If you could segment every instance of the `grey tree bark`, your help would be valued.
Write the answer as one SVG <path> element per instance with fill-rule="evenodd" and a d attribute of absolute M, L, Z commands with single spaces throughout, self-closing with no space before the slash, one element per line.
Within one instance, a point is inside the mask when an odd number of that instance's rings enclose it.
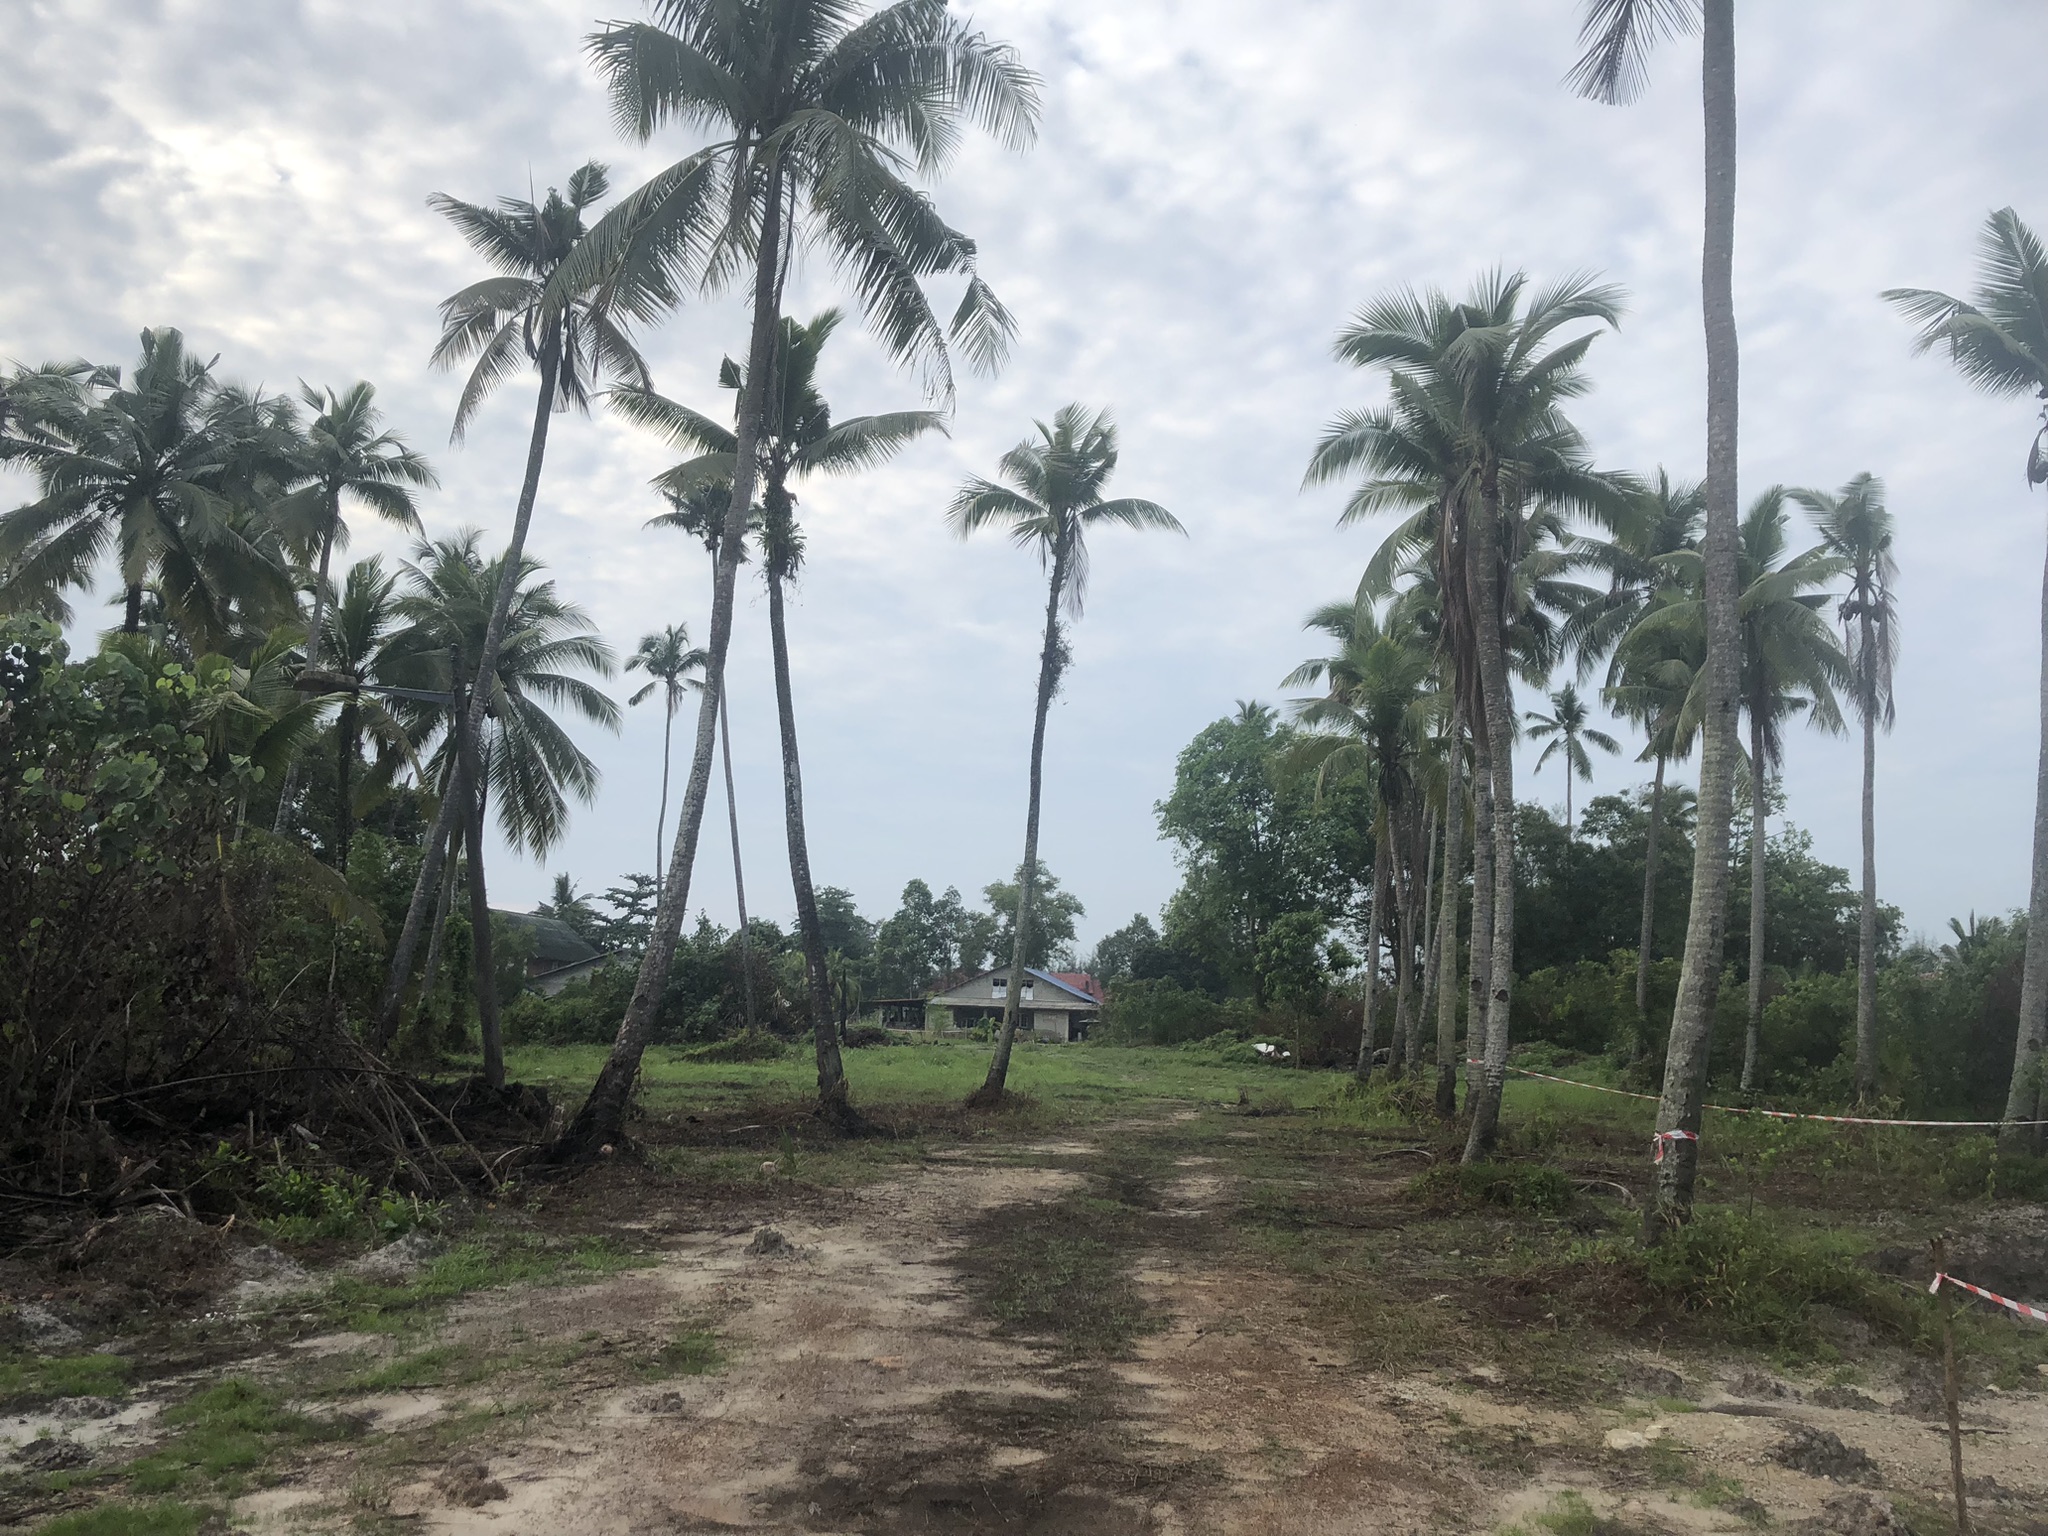
<path fill-rule="evenodd" d="M 1667 760 L 1661 753 L 1657 755 L 1646 837 L 1646 863 L 1641 911 L 1635 999 L 1638 1017 L 1636 1040 L 1632 1054 L 1635 1060 L 1641 1060 L 1648 1050 L 1649 977 L 1654 945 L 1654 925 L 1659 846 Z"/>
<path fill-rule="evenodd" d="M 829 970 L 809 864 L 800 763 L 787 644 L 784 583 L 771 564 L 768 575 L 771 645 L 781 743 L 787 844 L 800 938 L 805 957 L 821 1111 L 841 1126 L 854 1122 L 833 1013 Z"/>
<path fill-rule="evenodd" d="M 467 717 L 474 712 L 464 711 L 464 733 L 460 748 L 468 809 L 466 836 L 468 851 L 468 881 L 472 934 L 471 943 L 484 1079 L 494 1090 L 504 1087 L 505 1071 L 484 860 L 486 784 L 482 774 L 478 739 L 467 728 Z"/>
<path fill-rule="evenodd" d="M 1875 1012 L 1877 957 L 1877 886 L 1875 852 L 1875 761 L 1876 707 L 1875 689 L 1864 689 L 1862 782 L 1861 787 L 1862 883 L 1859 920 L 1858 977 L 1855 1078 L 1858 1103 L 1867 1104 L 1875 1099 L 1877 1086 L 1877 1038 Z M 1861 615 L 1861 655 L 1866 658 L 1875 658 L 1872 617 L 1867 613 Z"/>
<path fill-rule="evenodd" d="M 1496 1144 L 1508 1053 L 1513 975 L 1515 877 L 1513 748 L 1514 716 L 1505 642 L 1502 567 L 1503 512 L 1497 482 L 1490 470 L 1472 539 L 1475 598 L 1475 639 L 1484 727 L 1489 743 L 1492 802 L 1492 906 L 1484 1063 L 1464 1155 L 1467 1164 L 1489 1158 Z"/>
<path fill-rule="evenodd" d="M 1481 709 L 1472 724 L 1475 756 L 1473 781 L 1475 805 L 1474 867 L 1465 1054 L 1467 1061 L 1467 1113 L 1478 1102 L 1483 1078 L 1482 1067 L 1488 1023 L 1488 997 L 1492 960 L 1494 881 L 1493 802 L 1490 748 Z"/>
<path fill-rule="evenodd" d="M 1741 1087 L 1745 1091 L 1754 1090 L 1759 1059 L 1765 973 L 1764 960 L 1767 904 L 1766 871 L 1767 846 L 1768 772 L 1763 760 L 1764 738 L 1761 712 L 1756 708 L 1761 700 L 1752 700 L 1751 788 L 1749 954 L 1747 985 L 1747 1017 Z"/>
<path fill-rule="evenodd" d="M 1416 920 L 1422 899 L 1417 891 L 1418 873 L 1414 859 L 1402 860 L 1407 870 L 1406 881 L 1396 880 L 1403 893 L 1397 900 L 1396 921 L 1396 1012 L 1394 1037 L 1398 1044 L 1390 1075 L 1411 1075 L 1419 1073 L 1420 1014 L 1415 1005 L 1415 959 L 1418 941 Z"/>
<path fill-rule="evenodd" d="M 339 515 L 339 495 L 330 494 L 322 540 L 307 636 L 305 670 L 312 671 L 319 667 L 323 633 L 325 600 L 335 528 Z M 299 760 L 295 755 L 287 765 L 272 829 L 274 835 L 283 836 L 290 828 L 290 808 L 299 777 Z"/>
<path fill-rule="evenodd" d="M 523 480 L 512 532 L 469 699 L 466 728 L 472 740 L 481 737 L 508 615 L 516 591 L 543 465 L 560 364 L 558 336 L 545 340 L 538 361 L 541 379 Z M 433 901 L 450 833 L 463 809 L 458 795 L 444 798 L 431 832 L 404 923 L 391 956 L 390 969 L 371 1036 L 379 1051 L 387 1047 L 398 1029 L 406 987 L 421 934 Z M 459 686 L 460 678 L 451 678 L 451 686 Z"/>
<path fill-rule="evenodd" d="M 1381 963 L 1382 936 L 1388 926 L 1384 919 L 1388 891 L 1389 839 L 1386 829 L 1387 817 L 1382 813 L 1376 824 L 1374 864 L 1366 934 L 1365 987 L 1360 1048 L 1354 1075 L 1361 1081 L 1369 1077 L 1373 1069 Z"/>
<path fill-rule="evenodd" d="M 1453 1119 L 1456 1111 L 1458 985 L 1458 900 L 1462 874 L 1465 810 L 1462 778 L 1464 721 L 1462 704 L 1453 709 L 1447 785 L 1441 905 L 1435 936 L 1438 951 L 1436 1112 L 1443 1120 Z"/>
<path fill-rule="evenodd" d="M 985 1081 L 967 1100 L 971 1107 L 992 1107 L 1002 1099 L 1019 1019 L 1035 893 L 1042 792 L 1043 750 L 1050 704 L 1059 680 L 1062 658 L 1058 609 L 1068 575 L 1072 551 L 1065 535 L 1056 543 L 1050 580 L 1029 769 L 1028 810 L 1023 865 L 1013 939 L 1013 951 L 1002 1027 Z"/>
<path fill-rule="evenodd" d="M 720 698 L 719 729 L 733 861 L 743 975 L 743 991 L 746 1026 L 750 1032 L 757 1028 L 755 991 L 751 955 L 751 935 L 744 890 L 743 868 L 730 744 L 729 713 L 725 698 Z"/>
<path fill-rule="evenodd" d="M 664 887 L 632 996 L 610 1054 L 582 1107 L 545 1156 L 556 1162 L 586 1159 L 623 1140 L 628 1103 L 653 1026 L 687 907 L 693 863 L 708 796 L 732 625 L 738 565 L 758 477 L 758 459 L 767 383 L 773 373 L 778 330 L 783 219 L 765 217 L 756 255 L 749 357 L 737 423 L 732 494 L 718 549 L 708 647 L 692 762 Z M 771 211 L 782 208 L 782 172 L 779 160 L 769 167 L 764 202 Z"/>
<path fill-rule="evenodd" d="M 1415 1008 L 1409 1034 L 1410 1072 L 1419 1074 L 1422 1067 L 1421 1046 L 1422 1024 L 1429 1017 L 1438 979 L 1437 952 L 1433 942 L 1436 910 L 1432 900 L 1436 889 L 1439 842 L 1435 806 L 1431 804 L 1424 826 L 1424 875 L 1418 905 L 1420 929 L 1420 947 L 1417 952 L 1420 974 Z"/>
<path fill-rule="evenodd" d="M 1703 315 L 1708 372 L 1705 520 L 1703 551 L 1707 659 L 1694 869 L 1686 941 L 1656 1124 L 1659 1137 L 1700 1131 L 1711 1034 L 1723 955 L 1733 774 L 1736 755 L 1739 352 L 1732 293 L 1737 147 L 1734 0 L 1703 0 L 1702 88 L 1705 153 L 1705 228 L 1702 263 Z M 1690 1219 L 1698 1161 L 1698 1141 L 1681 1138 L 1661 1142 L 1667 1154 L 1657 1166 L 1655 1194 L 1645 1207 L 1645 1239 L 1655 1242 L 1671 1226 Z"/>
<path fill-rule="evenodd" d="M 2043 661 L 2038 693 L 2042 733 L 2038 758 L 2029 914 L 2013 1072 L 1999 1141 L 2002 1152 L 2029 1152 L 2040 1145 L 2040 1128 L 2017 1123 L 2044 1117 L 2043 1058 L 2048 1049 L 2048 565 L 2044 565 L 2041 626 Z"/>
<path fill-rule="evenodd" d="M 444 867 L 430 932 L 419 994 L 419 1008 L 422 1012 L 428 1007 L 437 983 L 448 921 L 452 911 L 456 864 L 460 851 L 461 823 L 450 832 L 458 845 L 449 851 Z"/>

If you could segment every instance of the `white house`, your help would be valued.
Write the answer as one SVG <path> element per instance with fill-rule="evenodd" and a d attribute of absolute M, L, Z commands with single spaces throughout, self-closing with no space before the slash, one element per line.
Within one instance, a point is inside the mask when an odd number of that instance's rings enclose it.
<path fill-rule="evenodd" d="M 1081 1040 L 1098 1018 L 1102 1004 L 1101 991 L 1093 977 L 1081 972 L 1054 972 L 1032 969 L 1025 971 L 1021 989 L 1019 1027 L 1044 1040 L 1066 1042 Z M 987 1019 L 1000 1024 L 1008 1002 L 1009 967 L 981 973 L 929 999 L 930 1004 L 949 1010 L 953 1027 L 968 1027 Z"/>

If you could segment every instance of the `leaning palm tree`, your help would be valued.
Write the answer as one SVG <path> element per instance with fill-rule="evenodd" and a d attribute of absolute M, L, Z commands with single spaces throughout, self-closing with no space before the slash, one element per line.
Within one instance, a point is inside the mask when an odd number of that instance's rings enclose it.
<path fill-rule="evenodd" d="M 562 599 L 531 558 L 521 561 L 513 583 L 513 602 L 501 616 L 497 606 L 506 558 L 484 559 L 477 529 L 421 545 L 403 571 L 409 589 L 395 606 L 408 625 L 403 645 L 421 664 L 421 673 L 452 689 L 452 703 L 437 706 L 411 726 L 415 740 L 436 743 L 423 768 L 455 810 L 436 819 L 460 828 L 467 851 L 475 978 L 486 1078 L 495 1088 L 504 1082 L 483 855 L 486 816 L 494 796 L 499 830 L 513 847 L 542 859 L 565 832 L 569 794 L 591 804 L 599 781 L 598 771 L 552 716 L 564 707 L 607 729 L 618 729 L 616 703 L 575 672 L 611 676 L 614 658 L 582 609 Z M 499 639 L 490 673 L 477 682 L 472 663 L 488 644 L 495 624 Z M 470 697 L 472 688 L 484 695 L 481 708 Z"/>
<path fill-rule="evenodd" d="M 1338 354 L 1356 365 L 1388 369 L 1391 401 L 1379 409 L 1347 412 L 1330 424 L 1310 461 L 1310 483 L 1363 473 L 1343 515 L 1347 521 L 1385 510 L 1407 510 L 1409 519 L 1389 537 L 1403 552 L 1428 550 L 1443 609 L 1442 635 L 1456 660 L 1464 708 L 1474 724 L 1476 817 L 1482 829 L 1475 858 L 1475 887 L 1492 889 L 1488 906 L 1475 905 L 1474 976 L 1484 969 L 1469 1028 L 1484 1028 L 1483 1074 L 1475 1080 L 1467 1159 L 1484 1159 L 1493 1148 L 1505 1075 L 1514 970 L 1513 628 L 1527 595 L 1521 590 L 1535 542 L 1560 512 L 1579 512 L 1614 527 L 1635 513 L 1631 483 L 1593 470 L 1583 438 L 1564 413 L 1564 404 L 1588 388 L 1582 363 L 1598 330 L 1558 343 L 1561 328 L 1585 320 L 1602 327 L 1619 322 L 1620 291 L 1576 276 L 1530 295 L 1526 275 L 1496 272 L 1482 277 L 1462 303 L 1437 292 L 1396 291 L 1365 307 L 1338 340 Z"/>
<path fill-rule="evenodd" d="M 803 246 L 813 245 L 851 277 L 870 323 L 894 358 L 920 369 L 935 396 L 951 400 L 950 342 L 976 366 L 993 370 L 1005 353 L 1013 322 L 977 273 L 974 242 L 946 224 L 908 177 L 939 172 L 972 122 L 1019 149 L 1035 134 L 1038 84 L 1013 54 L 950 13 L 946 0 L 899 0 L 863 17 L 850 0 L 657 0 L 651 22 L 610 25 L 589 42 L 621 129 L 640 142 L 677 121 L 707 128 L 715 138 L 654 177 L 598 224 L 585 257 L 562 273 L 563 286 L 602 282 L 613 303 L 641 318 L 665 312 L 690 288 L 750 283 L 751 329 L 735 437 L 734 472 L 708 635 L 709 655 L 692 764 L 667 877 L 635 989 L 612 1052 L 578 1115 L 551 1151 L 557 1159 L 592 1155 L 622 1134 L 626 1108 L 680 931 L 711 772 L 741 542 L 754 505 L 786 273 Z M 947 324 L 933 311 L 921 280 L 944 272 L 966 277 L 964 296 Z"/>
<path fill-rule="evenodd" d="M 315 414 L 307 424 L 291 470 L 298 484 L 272 507 L 272 514 L 289 537 L 316 550 L 311 578 L 312 602 L 306 642 L 306 669 L 316 671 L 322 666 L 330 559 L 335 548 L 346 543 L 348 532 L 343 516 L 345 499 L 404 529 L 416 530 L 420 523 L 412 488 L 431 489 L 439 483 L 429 463 L 393 432 L 381 430 L 373 385 L 360 381 L 341 393 L 301 384 L 301 397 Z M 289 820 L 298 765 L 295 761 L 287 770 L 273 830 L 282 832 Z"/>
<path fill-rule="evenodd" d="M 265 539 L 270 525 L 248 504 L 268 490 L 259 460 L 277 457 L 287 425 L 273 401 L 222 386 L 211 364 L 189 353 L 181 332 L 167 327 L 142 332 L 140 361 L 125 385 L 113 370 L 44 374 L 26 394 L 38 406 L 34 431 L 9 435 L 6 457 L 38 478 L 40 498 L 0 516 L 0 606 L 48 608 L 65 588 L 86 586 L 101 557 L 114 555 L 124 598 L 123 633 L 142 630 L 145 592 L 153 588 L 165 613 L 181 625 L 194 650 L 231 646 L 235 630 L 295 621 L 291 584 L 278 549 Z M 261 434 L 273 439 L 256 452 L 250 441 Z"/>
<path fill-rule="evenodd" d="M 1877 730 L 1891 730 L 1895 720 L 1893 681 L 1897 645 L 1896 566 L 1892 553 L 1893 521 L 1885 502 L 1883 482 L 1865 472 L 1855 477 L 1837 493 L 1797 489 L 1790 494 L 1816 518 L 1825 546 L 1844 562 L 1849 586 L 1837 605 L 1850 676 L 1849 701 L 1861 727 L 1863 754 L 1861 795 L 1862 881 L 1859 917 L 1858 986 L 1855 1078 L 1858 1101 L 1867 1102 L 1876 1096 L 1876 1036 L 1877 902 L 1875 860 L 1875 751 Z"/>
<path fill-rule="evenodd" d="M 786 835 L 818 1065 L 820 1102 L 835 1116 L 844 1117 L 846 1083 L 835 1031 L 829 959 L 811 876 L 787 637 L 786 591 L 802 563 L 804 540 L 796 521 L 792 482 L 817 474 L 840 473 L 884 462 L 920 434 L 945 429 L 941 414 L 920 409 L 836 421 L 817 384 L 821 351 L 842 320 L 841 312 L 828 307 L 807 324 L 786 318 L 781 321 L 771 386 L 758 449 L 764 577 L 768 588 L 771 647 L 783 764 Z M 700 450 L 662 477 L 664 491 L 684 498 L 699 486 L 731 484 L 737 436 L 695 411 L 649 392 L 618 391 L 612 402 L 627 418 L 662 431 L 672 445 Z M 719 384 L 745 398 L 745 369 L 728 357 L 721 366 Z"/>
<path fill-rule="evenodd" d="M 1632 100 L 1645 85 L 1647 53 L 1665 37 L 1701 26 L 1705 209 L 1702 261 L 1702 298 L 1707 374 L 1703 563 L 1705 656 L 1700 680 L 1709 706 L 1702 716 L 1697 837 L 1685 948 L 1656 1126 L 1659 1150 L 1655 1198 L 1644 1207 L 1645 1237 L 1652 1241 L 1691 1214 L 1712 1027 L 1722 963 L 1735 769 L 1740 751 L 1736 733 L 1738 673 L 1738 342 L 1732 286 L 1737 158 L 1735 0 L 1586 0 L 1581 37 L 1587 48 L 1567 79 L 1580 94 L 1612 105 Z"/>
<path fill-rule="evenodd" d="M 2001 396 L 2033 395 L 2048 402 L 2048 250 L 2010 206 L 1991 214 L 1979 239 L 1978 285 L 1969 303 L 1932 290 L 1893 289 L 1883 295 L 1920 327 L 1917 350 L 1945 349 L 1963 375 L 1989 393 Z M 2048 1116 L 2048 928 L 2048 689 L 2042 692 L 2029 910 L 2014 1065 L 2000 1137 L 2001 1147 L 2014 1152 L 2038 1141 L 2038 1132 L 2019 1123 Z M 2044 424 L 2037 430 L 2027 457 L 2026 471 L 2029 487 L 2048 481 L 2048 407 L 2044 407 Z M 2043 665 L 2048 669 L 2048 595 L 2043 598 Z"/>
<path fill-rule="evenodd" d="M 1562 755 L 1565 777 L 1567 842 L 1573 839 L 1573 780 L 1592 781 L 1592 761 L 1586 749 L 1587 742 L 1610 754 L 1619 753 L 1620 745 L 1614 737 L 1591 726 L 1589 710 L 1572 682 L 1568 682 L 1549 698 L 1551 712 L 1548 716 L 1536 711 L 1524 711 L 1525 733 L 1530 739 L 1548 741 L 1531 770 L 1539 773 L 1552 757 Z"/>
<path fill-rule="evenodd" d="M 691 675 L 701 671 L 706 656 L 702 648 L 691 646 L 686 625 L 674 625 L 644 636 L 626 664 L 626 671 L 644 671 L 651 680 L 629 697 L 629 704 L 637 706 L 660 689 L 664 699 L 664 746 L 660 800 L 657 820 L 655 878 L 658 901 L 662 868 L 660 854 L 665 844 L 664 832 L 670 785 L 671 742 L 674 719 Z"/>
<path fill-rule="evenodd" d="M 1109 414 L 1070 403 L 1001 458 L 999 472 L 1007 484 L 976 477 L 966 482 L 953 498 L 948 519 L 962 539 L 984 528 L 1004 527 L 1019 546 L 1037 551 L 1048 585 L 1030 759 L 1026 832 L 1003 1025 L 986 1079 L 970 1098 L 971 1105 L 992 1106 L 1002 1100 L 1020 1008 L 1037 881 L 1044 745 L 1049 707 L 1071 655 L 1060 614 L 1080 618 L 1088 574 L 1087 533 L 1105 525 L 1186 532 L 1174 516 L 1155 502 L 1133 498 L 1103 499 L 1101 492 L 1118 465 L 1117 433 Z"/>
<path fill-rule="evenodd" d="M 539 385 L 522 483 L 508 548 L 493 568 L 499 582 L 476 646 L 463 656 L 473 674 L 466 688 L 472 719 L 459 735 L 473 742 L 481 738 L 494 692 L 491 687 L 518 584 L 525 576 L 524 548 L 538 491 L 552 414 L 572 409 L 587 410 L 591 391 L 607 379 L 644 388 L 651 382 L 645 364 L 616 315 L 598 302 L 598 276 L 565 281 L 565 268 L 585 240 L 584 213 L 608 191 L 607 168 L 592 160 L 571 173 L 566 198 L 552 187 L 541 203 L 503 198 L 492 208 L 437 194 L 429 202 L 498 273 L 460 290 L 441 303 L 443 330 L 431 361 L 444 369 L 474 359 L 458 400 L 452 434 L 458 443 L 484 400 L 525 362 L 536 367 Z M 373 1033 L 380 1047 L 394 1036 L 416 948 L 431 905 L 462 796 L 445 797 L 431 830 L 407 915 L 395 945 Z"/>

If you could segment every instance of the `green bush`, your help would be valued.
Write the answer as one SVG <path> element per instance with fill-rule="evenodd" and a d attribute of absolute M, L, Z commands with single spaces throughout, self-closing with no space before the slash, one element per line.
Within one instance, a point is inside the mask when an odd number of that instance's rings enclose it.
<path fill-rule="evenodd" d="M 784 1043 L 774 1036 L 761 1031 L 744 1031 L 725 1039 L 686 1049 L 679 1054 L 686 1060 L 713 1063 L 734 1063 L 768 1061 L 782 1058 L 787 1048 Z"/>
<path fill-rule="evenodd" d="M 1471 1209 L 1489 1207 L 1547 1215 L 1561 1215 L 1570 1209 L 1576 1194 L 1568 1177 L 1559 1169 L 1539 1164 L 1482 1162 L 1474 1164 L 1437 1164 L 1410 1182 L 1409 1192 L 1435 1209 Z"/>
<path fill-rule="evenodd" d="M 1176 1045 L 1230 1033 L 1242 1038 L 1251 1035 L 1255 1019 L 1250 1002 L 1239 999 L 1219 1002 L 1205 994 L 1185 988 L 1171 979 L 1145 979 L 1124 979 L 1113 984 L 1105 1002 L 1099 1036 L 1105 1043 L 1131 1045 Z"/>

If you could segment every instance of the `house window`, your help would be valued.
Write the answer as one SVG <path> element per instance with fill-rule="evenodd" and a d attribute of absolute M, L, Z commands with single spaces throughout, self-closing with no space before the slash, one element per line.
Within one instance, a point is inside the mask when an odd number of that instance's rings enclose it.
<path fill-rule="evenodd" d="M 992 979 L 992 990 L 994 998 L 998 1000 L 1006 1000 L 1008 990 L 1008 978 L 1000 976 Z M 1028 987 L 1024 995 L 1029 996 Z"/>
<path fill-rule="evenodd" d="M 1034 997 L 1034 981 L 1027 980 L 1022 984 L 1021 996 L 1024 1001 L 1032 1001 Z"/>

